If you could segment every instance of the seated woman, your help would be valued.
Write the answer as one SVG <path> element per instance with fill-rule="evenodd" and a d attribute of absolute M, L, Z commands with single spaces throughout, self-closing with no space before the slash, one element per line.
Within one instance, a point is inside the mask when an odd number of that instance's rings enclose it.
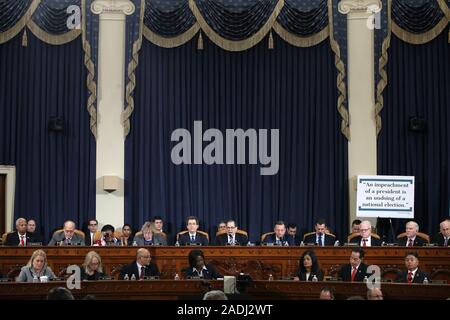
<path fill-rule="evenodd" d="M 49 266 L 48 268 L 47 258 L 46 254 L 43 250 L 39 249 L 39 250 L 34 251 L 31 257 L 26 266 L 22 267 L 19 275 L 16 279 L 17 282 L 37 282 L 44 281 L 45 278 L 49 280 L 55 278 L 55 274 L 53 272 Z"/>
<path fill-rule="evenodd" d="M 124 224 L 122 228 L 122 234 L 120 238 L 121 245 L 124 246 L 132 246 L 133 242 L 133 238 L 132 229 L 130 224 Z"/>
<path fill-rule="evenodd" d="M 102 277 L 104 277 L 103 268 L 101 258 L 100 256 L 97 252 L 93 251 L 89 251 L 86 256 L 83 264 L 80 269 L 81 269 L 80 276 L 82 281 L 83 280 L 98 280 Z"/>
<path fill-rule="evenodd" d="M 161 245 L 166 246 L 167 244 L 167 240 L 162 235 L 157 233 L 155 228 L 154 223 L 149 222 L 145 222 L 141 230 L 142 234 L 140 235 L 136 235 L 133 242 L 138 246 L 157 245 Z"/>
<path fill-rule="evenodd" d="M 313 281 L 315 275 L 318 281 L 323 281 L 324 276 L 322 270 L 321 270 L 316 256 L 313 250 L 306 250 L 302 255 L 299 260 L 299 268 L 297 273 L 297 277 L 294 278 L 294 280 L 307 281 Z"/>
<path fill-rule="evenodd" d="M 205 259 L 204 256 L 203 251 L 199 250 L 191 250 L 188 256 L 189 263 L 189 267 L 183 270 L 185 280 L 186 279 L 191 278 L 211 279 L 224 278 L 220 273 L 218 273 L 214 266 L 205 263 Z"/>

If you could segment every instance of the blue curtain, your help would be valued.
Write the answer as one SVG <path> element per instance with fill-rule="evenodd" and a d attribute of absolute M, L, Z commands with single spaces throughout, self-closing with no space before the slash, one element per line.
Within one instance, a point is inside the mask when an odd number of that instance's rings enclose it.
<path fill-rule="evenodd" d="M 154 215 L 161 215 L 169 224 L 169 231 L 172 235 L 185 228 L 184 219 L 190 215 L 199 216 L 202 230 L 215 234 L 215 225 L 222 219 L 235 218 L 240 228 L 248 231 L 252 241 L 258 240 L 261 233 L 271 231 L 276 220 L 280 219 L 298 224 L 301 229 L 312 230 L 314 218 L 324 217 L 338 235 L 346 235 L 348 220 L 347 141 L 340 131 L 340 118 L 337 110 L 336 69 L 334 65 L 334 55 L 327 40 L 312 48 L 297 48 L 286 43 L 274 34 L 275 49 L 267 50 L 267 38 L 251 49 L 240 52 L 230 52 L 220 49 L 204 37 L 204 50 L 197 50 L 197 37 L 180 47 L 165 50 L 143 39 L 136 76 L 135 109 L 131 117 L 131 130 L 126 142 L 125 176 L 126 180 L 125 209 L 125 220 L 137 227 Z M 203 129 L 216 128 L 225 134 L 225 129 L 280 129 L 280 167 L 277 175 L 261 176 L 259 165 L 174 165 L 171 160 L 171 149 L 176 143 L 171 141 L 171 132 L 178 128 L 186 128 L 193 134 L 193 120 L 203 121 Z"/>
<path fill-rule="evenodd" d="M 433 235 L 439 231 L 439 222 L 448 217 L 449 213 L 450 185 L 450 170 L 449 166 L 450 152 L 450 48 L 447 29 L 431 42 L 421 45 L 408 44 L 399 39 L 393 34 L 389 51 L 389 60 L 386 68 L 388 76 L 388 85 L 385 91 L 385 105 L 381 112 L 382 126 L 378 142 L 378 173 L 389 175 L 414 175 L 416 179 L 415 196 L 415 220 L 419 223 L 422 231 Z M 424 118 L 427 123 L 427 130 L 423 132 L 412 132 L 408 129 L 409 117 L 418 116 Z M 394 221 L 395 235 L 404 231 L 406 221 Z M 382 232 L 386 235 L 390 235 L 386 225 Z M 429 24 L 423 22 L 424 28 L 429 28 Z"/>
<path fill-rule="evenodd" d="M 86 109 L 87 90 L 86 85 L 86 70 L 83 63 L 84 55 L 81 44 L 81 37 L 67 44 L 56 46 L 45 44 L 28 31 L 28 47 L 21 46 L 22 33 L 0 47 L 0 163 L 6 165 L 16 165 L 15 217 L 35 218 L 46 237 L 55 228 L 60 227 L 65 220 L 71 219 L 78 223 L 86 221 L 87 217 L 95 214 L 95 141 L 89 129 L 89 115 Z M 64 119 L 66 127 L 62 133 L 48 131 L 48 119 L 53 116 L 58 116 Z"/>

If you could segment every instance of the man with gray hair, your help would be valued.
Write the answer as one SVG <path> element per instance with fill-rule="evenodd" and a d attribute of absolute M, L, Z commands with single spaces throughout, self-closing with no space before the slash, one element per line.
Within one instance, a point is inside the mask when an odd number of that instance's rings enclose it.
<path fill-rule="evenodd" d="M 450 219 L 446 219 L 440 223 L 440 231 L 435 237 L 433 242 L 438 244 L 439 246 L 443 246 L 447 247 L 450 246 Z"/>
<path fill-rule="evenodd" d="M 423 246 L 426 242 L 425 240 L 417 236 L 417 232 L 419 231 L 419 226 L 416 222 L 412 221 L 410 221 L 406 223 L 406 234 L 405 236 L 398 239 L 398 245 L 401 246 L 411 247 L 414 246 Z"/>
<path fill-rule="evenodd" d="M 220 290 L 214 290 L 212 291 L 206 292 L 204 296 L 203 295 L 203 300 L 228 300 L 228 299 L 224 292 Z"/>
<path fill-rule="evenodd" d="M 119 276 L 119 280 L 129 280 L 133 278 L 133 275 L 136 280 L 143 280 L 149 277 L 160 277 L 160 272 L 156 264 L 150 261 L 152 260 L 150 252 L 145 248 L 138 248 L 136 255 L 136 260 L 132 263 L 123 267 Z"/>
<path fill-rule="evenodd" d="M 351 243 L 356 243 L 362 247 L 381 246 L 381 240 L 372 236 L 372 227 L 370 221 L 365 220 L 361 222 L 359 231 L 360 235 L 356 237 L 351 240 Z"/>
<path fill-rule="evenodd" d="M 83 237 L 75 232 L 76 225 L 73 221 L 68 220 L 64 224 L 63 230 L 58 232 L 54 233 L 52 238 L 48 244 L 49 246 L 53 246 L 57 245 L 61 246 L 74 245 L 79 245 L 84 246 L 85 242 Z"/>
<path fill-rule="evenodd" d="M 16 231 L 8 234 L 5 242 L 4 245 L 9 246 L 26 246 L 30 242 L 34 242 L 34 239 L 32 234 L 31 233 L 27 233 L 27 220 L 23 218 L 18 218 L 15 223 L 16 227 Z"/>

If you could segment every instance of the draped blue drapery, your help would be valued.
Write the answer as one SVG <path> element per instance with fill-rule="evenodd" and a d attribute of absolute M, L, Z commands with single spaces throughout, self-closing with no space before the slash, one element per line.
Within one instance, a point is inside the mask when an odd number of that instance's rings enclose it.
<path fill-rule="evenodd" d="M 337 95 L 334 56 L 327 40 L 312 48 L 296 48 L 286 43 L 275 35 L 276 47 L 268 51 L 266 40 L 246 51 L 234 53 L 220 49 L 205 38 L 205 50 L 198 51 L 195 39 L 177 48 L 165 49 L 143 41 L 136 73 L 135 109 L 131 119 L 131 130 L 126 142 L 125 178 L 126 186 L 125 220 L 135 226 L 156 215 L 161 215 L 169 224 L 169 232 L 173 234 L 184 228 L 184 219 L 191 214 L 199 217 L 202 229 L 214 234 L 216 225 L 221 219 L 234 218 L 242 229 L 248 230 L 252 241 L 258 240 L 261 233 L 273 230 L 273 223 L 279 219 L 297 223 L 301 229 L 311 230 L 315 218 L 324 217 L 334 231 L 341 235 L 346 234 L 348 220 L 347 187 L 347 141 L 340 131 L 340 121 L 336 106 Z M 203 129 L 216 128 L 225 134 L 225 129 L 280 129 L 280 166 L 277 175 L 261 176 L 259 165 L 174 165 L 171 160 L 171 148 L 176 144 L 170 140 L 172 131 L 178 128 L 186 128 L 192 133 L 194 120 L 202 121 Z"/>
<path fill-rule="evenodd" d="M 450 153 L 450 130 L 448 124 L 450 120 L 450 45 L 448 36 L 449 30 L 448 26 L 432 40 L 422 44 L 406 43 L 392 32 L 386 68 L 388 83 L 383 93 L 384 105 L 380 113 L 382 125 L 378 140 L 378 173 L 388 175 L 415 175 L 415 219 L 419 224 L 423 232 L 433 235 L 439 231 L 439 222 L 449 217 L 450 181 L 449 159 Z M 445 17 L 436 1 L 415 0 L 401 1 L 392 1 L 392 20 L 401 28 L 413 34 L 423 34 L 431 30 Z M 414 132 L 409 129 L 409 120 L 412 116 L 422 118 L 427 122 L 426 131 Z M 392 241 L 388 221 L 379 219 L 380 232 Z M 397 219 L 394 223 L 394 235 L 404 231 L 405 221 Z"/>
<path fill-rule="evenodd" d="M 95 216 L 95 139 L 90 130 L 90 116 L 86 109 L 88 93 L 86 84 L 87 72 L 84 62 L 85 56 L 80 35 L 71 41 L 61 45 L 50 45 L 37 38 L 28 30 L 26 40 L 22 29 L 14 38 L 0 45 L 0 165 L 14 165 L 16 169 L 16 185 L 14 211 L 15 218 L 22 217 L 35 219 L 46 240 L 53 229 L 61 227 L 64 221 L 70 219 L 79 224 L 84 223 L 88 216 Z M 80 0 L 64 0 L 41 3 L 31 18 L 41 30 L 52 35 L 61 35 L 68 31 L 66 23 L 67 17 L 66 7 L 71 4 L 80 5 Z M 65 123 L 64 132 L 55 132 L 48 129 L 49 117 L 62 117 Z M 2 32 L 13 26 L 14 22 L 7 25 L 1 19 Z M 17 6 L 18 2 L 9 1 L 2 10 L 12 5 Z M 32 3 L 28 0 L 27 7 Z"/>

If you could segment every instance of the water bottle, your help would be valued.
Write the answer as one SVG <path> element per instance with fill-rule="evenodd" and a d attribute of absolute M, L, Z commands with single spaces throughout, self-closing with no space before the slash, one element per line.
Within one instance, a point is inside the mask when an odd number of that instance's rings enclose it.
<path fill-rule="evenodd" d="M 273 281 L 273 275 L 271 274 L 269 274 L 269 279 L 267 280 L 272 281 Z"/>
<path fill-rule="evenodd" d="M 124 280 L 129 280 L 129 276 L 130 275 L 126 274 L 125 273 Z"/>
<path fill-rule="evenodd" d="M 175 244 L 176 247 L 179 247 L 180 245 L 179 241 L 177 240 Z"/>
<path fill-rule="evenodd" d="M 136 276 L 134 274 L 131 276 L 131 280 L 136 280 Z"/>
<path fill-rule="evenodd" d="M 177 273 L 176 272 L 174 279 L 175 280 L 180 280 L 179 274 Z"/>
<path fill-rule="evenodd" d="M 317 282 L 318 280 L 317 276 L 315 274 L 312 279 L 313 282 Z"/>
<path fill-rule="evenodd" d="M 33 283 L 38 283 L 39 281 L 38 277 L 35 275 L 33 277 Z"/>
<path fill-rule="evenodd" d="M 137 242 L 135 241 L 134 240 L 132 246 L 137 246 Z"/>
<path fill-rule="evenodd" d="M 423 281 L 423 284 L 428 284 L 429 282 L 426 276 Z"/>
<path fill-rule="evenodd" d="M 368 282 L 368 278 L 369 277 L 365 276 L 363 282 L 366 283 Z"/>
<path fill-rule="evenodd" d="M 303 241 L 301 241 L 300 246 L 304 246 L 305 245 Z"/>

